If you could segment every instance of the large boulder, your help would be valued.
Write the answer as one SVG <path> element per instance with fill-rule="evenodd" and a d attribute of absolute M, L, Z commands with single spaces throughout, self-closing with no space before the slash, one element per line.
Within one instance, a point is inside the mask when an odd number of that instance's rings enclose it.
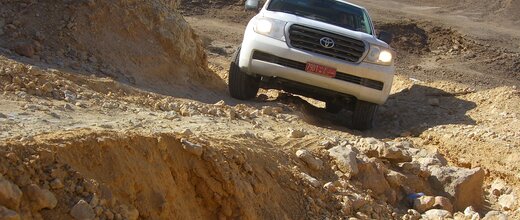
<path fill-rule="evenodd" d="M 328 150 L 329 154 L 335 161 L 338 167 L 342 172 L 351 175 L 349 176 L 353 176 L 358 175 L 359 171 L 356 154 L 357 156 L 357 152 L 353 151 L 352 146 L 348 145 L 344 146 L 337 146 Z"/>
<path fill-rule="evenodd" d="M 3 177 L 4 176 L 0 175 L 0 203 L 9 209 L 16 210 L 19 208 L 22 197 L 22 192 L 19 188 L 19 187 Z"/>
<path fill-rule="evenodd" d="M 314 157 L 313 154 L 306 150 L 302 149 L 296 152 L 296 156 L 307 164 L 309 167 L 310 168 L 314 170 L 319 170 L 323 169 L 323 161 L 318 158 Z"/>
<path fill-rule="evenodd" d="M 94 211 L 90 205 L 85 201 L 84 200 L 80 200 L 77 204 L 73 206 L 70 212 L 71 216 L 75 218 L 73 219 L 80 220 L 91 220 L 95 218 L 96 216 Z"/>
<path fill-rule="evenodd" d="M 484 201 L 483 190 L 483 183 L 485 174 L 483 169 L 479 168 L 470 169 L 450 167 L 434 166 L 430 166 L 429 170 L 431 174 L 429 180 L 433 188 L 441 194 L 445 195 L 453 200 L 453 206 L 455 211 L 460 211 L 469 206 L 477 207 L 481 207 Z"/>
<path fill-rule="evenodd" d="M 433 208 L 435 204 L 435 197 L 431 196 L 422 196 L 420 197 L 415 199 L 413 205 L 414 209 L 418 211 L 419 213 L 423 213 Z"/>
<path fill-rule="evenodd" d="M 375 157 L 388 160 L 393 163 L 408 162 L 412 161 L 412 157 L 408 151 L 411 145 L 409 142 L 392 142 L 386 143 L 377 139 L 373 138 L 366 138 L 359 141 L 357 145 L 361 152 L 369 157 Z"/>
<path fill-rule="evenodd" d="M 380 149 L 380 158 L 386 159 L 393 163 L 407 162 L 411 162 L 412 158 L 410 154 L 407 150 L 412 145 L 408 142 L 391 142 L 382 149 Z"/>
<path fill-rule="evenodd" d="M 38 211 L 42 209 L 52 209 L 56 207 L 57 203 L 57 199 L 53 193 L 46 189 L 41 189 L 38 185 L 34 184 L 31 184 L 25 188 L 25 191 L 31 202 L 33 210 Z"/>
<path fill-rule="evenodd" d="M 359 169 L 359 173 L 355 179 L 361 183 L 364 188 L 372 190 L 373 193 L 390 203 L 395 203 L 397 196 L 395 192 L 391 187 L 385 177 L 385 169 L 382 164 L 377 162 L 376 159 L 371 158 L 364 162 L 358 165 Z"/>

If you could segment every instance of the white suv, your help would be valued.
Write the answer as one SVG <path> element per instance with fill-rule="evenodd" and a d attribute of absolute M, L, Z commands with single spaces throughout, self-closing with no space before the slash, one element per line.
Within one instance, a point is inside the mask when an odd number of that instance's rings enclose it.
<path fill-rule="evenodd" d="M 345 107 L 350 107 L 353 111 L 352 127 L 362 130 L 371 128 L 378 105 L 384 104 L 390 93 L 395 70 L 393 59 L 395 53 L 389 46 L 391 35 L 382 31 L 377 38 L 370 16 L 365 8 L 340 0 L 268 0 L 247 26 L 242 44 L 238 49 L 231 64 L 229 72 L 229 90 L 232 97 L 243 100 L 254 98 L 259 88 L 283 90 L 317 99 L 326 102 L 326 109 L 331 112 L 338 112 Z M 247 0 L 246 8 L 256 8 L 259 0 Z"/>

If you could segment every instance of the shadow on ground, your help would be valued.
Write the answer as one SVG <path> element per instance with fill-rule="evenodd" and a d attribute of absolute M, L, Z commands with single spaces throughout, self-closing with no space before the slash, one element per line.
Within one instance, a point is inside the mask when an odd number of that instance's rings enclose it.
<path fill-rule="evenodd" d="M 441 125 L 449 125 L 453 124 L 474 125 L 476 122 L 467 115 L 467 112 L 475 108 L 475 103 L 457 98 L 457 94 L 452 94 L 436 88 L 416 84 L 410 88 L 397 93 L 390 96 L 386 104 L 380 107 L 374 124 L 374 128 L 368 131 L 361 132 L 350 129 L 351 125 L 352 113 L 348 111 L 344 110 L 338 114 L 332 114 L 327 112 L 322 108 L 315 107 L 301 98 L 294 96 L 279 98 L 281 102 L 292 105 L 304 113 L 303 119 L 308 123 L 315 126 L 373 137 L 380 138 L 394 138 L 399 136 L 404 133 L 408 133 L 413 136 L 417 136 L 426 130 Z M 428 100 L 439 100 L 438 105 L 431 105 Z"/>

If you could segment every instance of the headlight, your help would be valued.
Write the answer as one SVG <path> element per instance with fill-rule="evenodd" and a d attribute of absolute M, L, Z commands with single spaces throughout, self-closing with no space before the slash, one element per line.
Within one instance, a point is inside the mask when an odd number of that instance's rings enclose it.
<path fill-rule="evenodd" d="M 259 34 L 260 34 L 276 39 L 283 41 L 285 41 L 285 26 L 287 22 L 269 18 L 259 18 L 254 26 L 254 31 Z"/>
<path fill-rule="evenodd" d="M 393 60 L 393 53 L 391 50 L 387 49 L 374 45 L 370 45 L 370 49 L 368 54 L 364 61 L 376 64 L 385 65 L 391 65 Z"/>

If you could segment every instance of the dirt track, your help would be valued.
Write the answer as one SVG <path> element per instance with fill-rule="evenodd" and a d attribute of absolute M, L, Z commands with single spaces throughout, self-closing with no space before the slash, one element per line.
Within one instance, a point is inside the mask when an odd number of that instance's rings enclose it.
<path fill-rule="evenodd" d="M 485 173 L 483 204 L 476 207 L 482 217 L 490 210 L 498 210 L 514 219 L 520 216 L 520 203 L 505 209 L 490 187 L 495 180 L 507 181 L 502 194 L 518 195 L 520 187 L 520 55 L 520 45 L 510 46 L 520 39 L 518 30 L 510 29 L 519 21 L 511 19 L 512 24 L 496 25 L 500 20 L 490 15 L 477 16 L 475 6 L 463 10 L 456 3 L 442 10 L 437 7 L 447 3 L 439 1 L 434 5 L 369 0 L 355 2 L 368 7 L 380 28 L 394 33 L 396 38 L 393 46 L 398 52 L 398 72 L 390 99 L 380 110 L 375 129 L 363 133 L 348 129 L 349 112 L 333 115 L 322 110 L 323 103 L 277 91 L 265 91 L 252 102 L 242 102 L 229 98 L 225 88 L 230 57 L 240 42 L 244 26 L 252 13 L 243 11 L 240 4 L 230 5 L 216 1 L 217 7 L 207 8 L 181 3 L 181 11 L 199 37 L 194 36 L 177 14 L 169 14 L 171 5 L 155 1 L 162 6 L 128 10 L 126 3 L 121 2 L 122 11 L 106 11 L 111 5 L 62 4 L 63 10 L 77 17 L 70 27 L 65 23 L 59 39 L 48 35 L 33 57 L 22 56 L 11 46 L 34 38 L 31 32 L 45 21 L 32 22 L 36 13 L 52 13 L 16 3 L 0 3 L 2 15 L 24 10 L 25 16 L 18 22 L 3 16 L 6 33 L 0 36 L 0 99 L 0 183 L 12 182 L 28 195 L 31 184 L 53 191 L 58 201 L 54 208 L 41 208 L 25 195 L 17 209 L 1 204 L 19 213 L 23 219 L 71 219 L 73 208 L 84 199 L 96 217 L 103 219 L 119 218 L 168 219 L 199 218 L 294 219 L 339 218 L 343 216 L 384 219 L 405 217 L 408 208 L 404 196 L 418 192 L 440 195 L 438 190 L 429 186 L 427 173 L 434 172 L 429 168 L 412 168 L 426 160 L 438 161 L 440 167 L 483 168 Z M 365 148 L 371 137 L 389 143 L 409 143 L 411 147 L 402 149 L 414 162 L 395 161 Z M 328 151 L 335 146 L 353 146 L 362 173 L 355 176 L 341 170 Z M 304 149 L 323 162 L 322 170 L 316 170 L 294 153 Z M 118 26 L 100 18 L 110 18 L 110 14 L 131 21 L 126 29 L 111 35 Z M 98 45 L 94 39 L 116 37 L 120 43 L 110 46 L 106 41 Z M 208 69 L 201 47 L 190 52 L 177 52 L 201 43 L 207 54 Z M 182 38 L 171 37 L 177 32 L 163 31 L 162 24 L 182 32 Z M 90 35 L 81 30 L 97 30 L 108 35 Z M 397 174 L 407 177 L 397 183 L 390 177 Z M 373 182 L 389 182 L 387 187 L 373 186 Z M 46 22 L 72 21 L 59 17 Z M 139 40 L 146 35 L 155 36 L 145 41 Z M 95 11 L 93 17 L 81 9 Z M 64 186 L 55 188 L 57 178 Z M 488 18 L 485 24 L 477 18 Z"/>

